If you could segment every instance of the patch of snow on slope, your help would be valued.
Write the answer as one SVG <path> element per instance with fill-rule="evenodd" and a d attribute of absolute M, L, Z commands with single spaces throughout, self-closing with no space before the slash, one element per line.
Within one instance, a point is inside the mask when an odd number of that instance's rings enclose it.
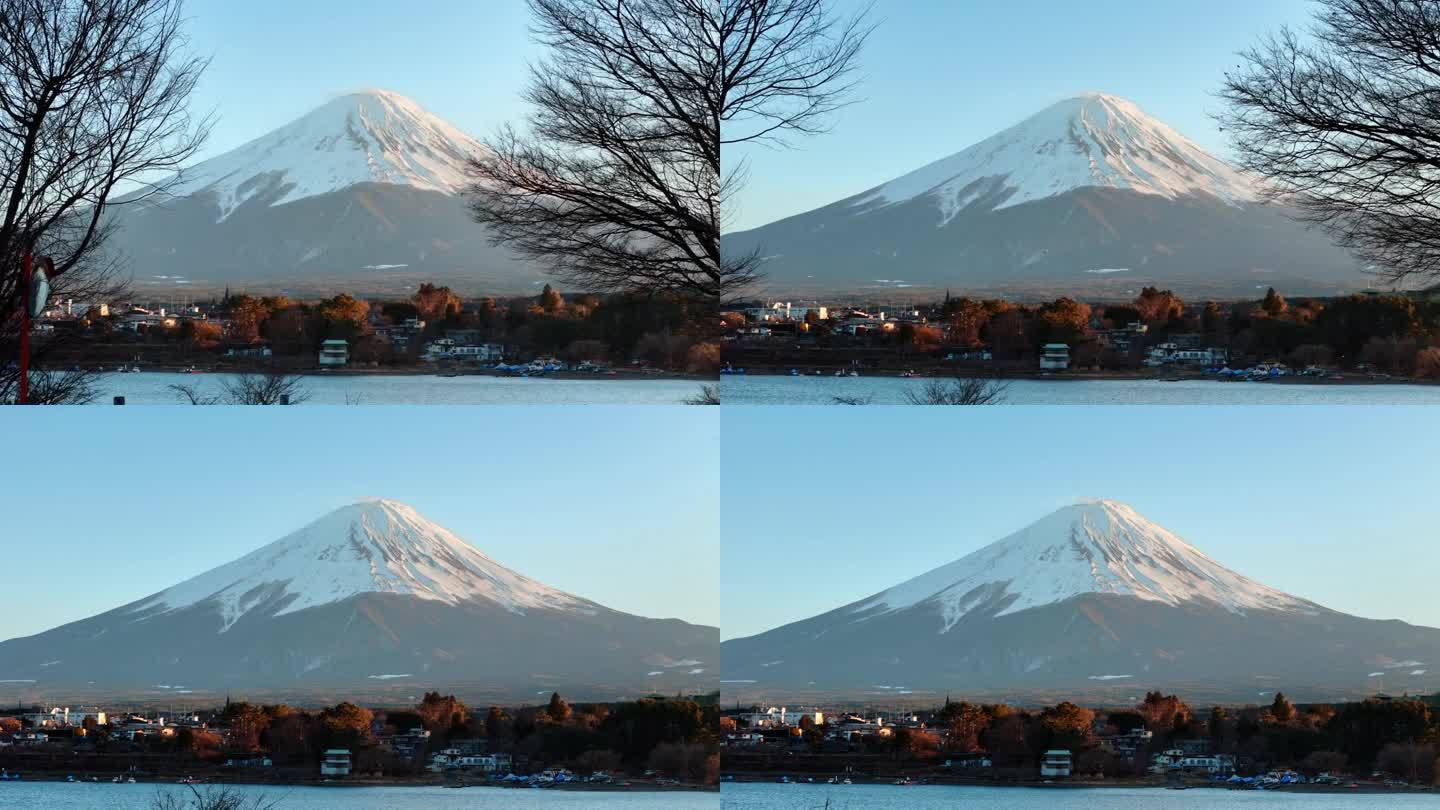
<path fill-rule="evenodd" d="M 169 612 L 213 599 L 222 615 L 222 633 L 252 608 L 288 599 L 275 616 L 340 601 L 362 593 L 391 593 L 454 604 L 484 599 L 516 614 L 529 609 L 592 610 L 598 606 L 503 567 L 454 534 L 419 515 L 413 508 L 395 501 L 372 499 L 338 509 L 296 532 L 236 560 L 181 583 L 138 603 L 132 613 L 160 607 Z"/>
<path fill-rule="evenodd" d="M 183 171 L 167 191 L 177 197 L 203 192 L 215 194 L 222 221 L 248 200 L 260 194 L 277 193 L 272 206 L 334 191 L 362 182 L 394 184 L 453 194 L 467 184 L 466 161 L 485 150 L 476 140 L 402 95 L 382 90 L 369 90 L 338 97 L 296 120 L 238 148 Z"/>
<path fill-rule="evenodd" d="M 941 228 L 965 208 L 981 200 L 998 200 L 997 210 L 1062 194 L 1079 188 L 1098 187 L 1122 189 L 1174 199 L 1203 192 L 1235 205 L 1257 199 L 1255 183 L 1175 130 L 1144 112 L 1133 102 L 1108 94 L 1087 94 L 1056 103 L 1033 116 L 954 155 L 935 162 L 872 190 L 856 201 L 853 206 L 888 206 L 930 194 L 939 209 Z"/>
<path fill-rule="evenodd" d="M 1022 530 L 958 560 L 886 590 L 850 608 L 856 614 L 890 613 L 933 600 L 942 615 L 944 632 L 972 610 L 1007 599 L 1012 600 L 993 615 L 1004 615 L 1063 601 L 1084 594 L 1117 594 L 1173 605 L 1202 600 L 1240 614 L 1252 609 L 1315 613 L 1318 606 L 1269 587 L 1227 569 L 1174 534 L 1142 517 L 1129 506 L 1114 501 L 1098 500 L 1065 507 Z"/>

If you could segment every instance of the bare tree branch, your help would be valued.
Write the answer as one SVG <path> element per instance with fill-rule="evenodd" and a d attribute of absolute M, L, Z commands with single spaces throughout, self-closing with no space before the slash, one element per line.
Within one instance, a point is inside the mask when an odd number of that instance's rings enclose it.
<path fill-rule="evenodd" d="M 1432 0 L 1319 0 L 1315 25 L 1303 34 L 1285 29 L 1240 54 L 1243 63 L 1227 76 L 1220 95 L 1228 109 L 1217 118 L 1229 133 L 1243 167 L 1270 180 L 1270 196 L 1297 207 L 1301 219 L 1320 225 L 1342 245 L 1374 265 L 1374 272 L 1392 282 L 1440 277 L 1440 4 Z"/>
<path fill-rule="evenodd" d="M 547 60 L 532 68 L 526 99 L 535 107 L 525 135 L 507 127 L 488 144 L 491 152 L 472 161 L 471 207 L 477 220 L 491 227 L 493 241 L 551 266 L 561 278 L 591 291 L 675 292 L 720 303 L 756 281 L 757 257 L 721 258 L 720 237 L 724 212 L 743 179 L 743 165 L 722 173 L 722 144 L 746 141 L 781 142 L 786 133 L 819 132 L 853 87 L 852 64 L 868 32 L 860 16 L 840 24 L 826 15 L 824 0 L 529 0 L 536 39 L 550 51 Z"/>
<path fill-rule="evenodd" d="M 106 211 L 128 188 L 144 198 L 143 183 L 173 173 L 197 151 L 208 131 L 207 121 L 194 121 L 187 111 L 188 98 L 206 63 L 179 53 L 184 43 L 180 0 L 0 0 L 0 402 L 13 399 L 18 380 L 17 357 L 21 307 L 21 259 L 28 250 L 50 256 L 61 274 L 53 288 L 53 297 L 102 302 L 120 292 L 119 267 L 100 253 L 108 230 Z M 36 361 L 62 341 L 54 339 L 36 347 Z"/>
<path fill-rule="evenodd" d="M 987 405 L 1004 403 L 1008 385 L 1000 380 L 977 377 L 958 377 L 950 380 L 927 380 L 919 391 L 910 390 L 906 392 L 906 399 L 913 405 Z"/>

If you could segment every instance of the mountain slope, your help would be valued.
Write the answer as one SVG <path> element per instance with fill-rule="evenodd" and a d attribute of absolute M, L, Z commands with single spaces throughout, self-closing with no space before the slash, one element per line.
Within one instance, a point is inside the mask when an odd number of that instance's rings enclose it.
<path fill-rule="evenodd" d="M 221 222 L 246 201 L 259 197 L 272 207 L 366 182 L 393 184 L 448 194 L 458 193 L 467 182 L 466 161 L 487 152 L 482 144 L 402 95 L 382 90 L 371 90 L 338 97 L 298 119 L 236 149 L 184 171 L 166 192 L 176 197 L 208 192 L 217 199 Z"/>
<path fill-rule="evenodd" d="M 723 681 L 763 690 L 871 691 L 878 685 L 911 689 L 1080 690 L 1117 680 L 1170 688 L 1199 684 L 1241 695 L 1280 681 L 1287 689 L 1364 689 L 1372 672 L 1389 672 L 1403 679 L 1423 662 L 1440 660 L 1440 630 L 1349 616 L 1284 593 L 1233 572 L 1123 504 L 1099 500 L 1063 508 L 1023 530 L 949 564 L 847 606 L 757 635 L 722 643 Z M 1404 682 L 1417 688 L 1432 682 L 1424 670 Z"/>
<path fill-rule="evenodd" d="M 113 207 L 116 229 L 107 249 L 127 262 L 140 286 L 203 288 L 255 282 L 274 288 L 331 291 L 346 284 L 369 288 L 389 284 L 404 286 L 415 280 L 453 280 L 494 291 L 527 292 L 541 277 L 536 269 L 487 243 L 487 230 L 472 221 L 460 194 L 468 182 L 466 161 L 486 151 L 478 141 L 403 96 L 383 90 L 369 90 L 336 98 L 296 120 L 235 149 L 194 166 L 163 184 L 166 193 Z"/>
<path fill-rule="evenodd" d="M 513 690 L 569 686 L 575 691 L 602 688 L 608 691 L 705 688 L 713 681 L 718 641 L 716 629 L 622 613 L 556 589 L 504 567 L 406 505 L 374 499 L 342 508 L 287 536 L 238 559 L 128 605 L 30 637 L 0 642 L 0 681 L 31 682 L 43 690 L 92 683 L 123 692 L 178 685 L 195 690 L 355 687 L 398 679 L 424 687 L 468 683 Z"/>
<path fill-rule="evenodd" d="M 943 286 L 979 289 L 1080 290 L 1158 282 L 1180 289 L 1246 291 L 1271 284 L 1320 291 L 1361 284 L 1355 261 L 1319 234 L 1295 223 L 1277 206 L 1259 204 L 1257 184 L 1130 101 L 1106 94 L 1090 94 L 1060 102 L 960 152 L 847 199 L 749 231 L 724 236 L 725 253 L 761 255 L 770 287 L 778 289 L 843 291 Z"/>

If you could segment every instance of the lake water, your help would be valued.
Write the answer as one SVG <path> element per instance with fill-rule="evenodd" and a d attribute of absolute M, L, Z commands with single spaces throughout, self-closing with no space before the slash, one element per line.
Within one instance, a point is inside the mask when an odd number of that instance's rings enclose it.
<path fill-rule="evenodd" d="M 698 394 L 704 382 L 695 380 L 558 379 L 480 376 L 441 377 L 433 375 L 304 375 L 301 386 L 311 396 L 304 404 L 343 405 L 401 405 L 406 404 L 451 405 L 493 404 L 498 405 L 600 405 L 623 404 L 674 405 Z M 125 395 L 127 405 L 184 404 L 169 385 L 190 385 L 203 395 L 219 394 L 224 373 L 185 374 L 158 372 L 127 373 L 107 373 L 98 377 L 96 404 L 110 406 L 113 396 Z"/>
<path fill-rule="evenodd" d="M 591 792 L 473 787 L 460 789 L 437 787 L 272 787 L 238 787 L 245 795 L 278 801 L 275 810 L 389 810 L 393 808 L 423 808 L 427 810 L 459 810 L 473 808 L 532 808 L 629 810 L 716 810 L 720 798 L 715 792 Z M 0 784 L 0 807 L 21 809 L 68 810 L 107 808 L 114 810 L 149 810 L 158 791 L 186 790 L 177 785 L 86 783 L 24 782 Z"/>
<path fill-rule="evenodd" d="M 1084 808 L 1088 810 L 1127 810 L 1137 806 L 1219 808 L 1285 807 L 1310 810 L 1346 810 L 1381 807 L 1386 808 L 1436 807 L 1440 802 L 1440 795 L 1412 794 L 1335 794 L 1239 791 L 1206 788 L 1181 791 L 1152 788 L 1033 788 L 1003 787 L 858 785 L 847 786 L 749 783 L 723 785 L 721 806 L 727 810 L 823 810 L 834 810 L 924 810 L 959 807 L 976 808 Z"/>
<path fill-rule="evenodd" d="M 1135 404 L 1140 405 L 1408 405 L 1431 404 L 1440 405 L 1440 385 L 1368 384 L 1337 385 L 1224 382 L 1205 380 L 1167 382 L 1153 380 L 1026 380 L 1008 381 L 1003 404 L 1036 405 L 1068 404 L 1087 405 Z M 764 375 L 721 377 L 721 399 L 725 405 L 831 405 L 835 396 L 872 397 L 872 404 L 907 404 L 906 391 L 918 390 L 925 380 L 894 377 L 871 377 L 849 378 Z"/>

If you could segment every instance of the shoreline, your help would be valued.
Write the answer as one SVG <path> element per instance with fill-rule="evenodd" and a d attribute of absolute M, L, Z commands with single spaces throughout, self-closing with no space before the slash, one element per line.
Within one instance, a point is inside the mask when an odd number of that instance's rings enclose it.
<path fill-rule="evenodd" d="M 768 368 L 746 369 L 744 373 L 721 374 L 719 379 L 750 377 L 792 377 L 799 379 L 879 379 L 947 380 L 959 378 L 972 379 L 988 379 L 1003 383 L 1011 381 L 1078 382 L 1112 381 L 1127 382 L 1201 382 L 1271 384 L 1298 386 L 1394 385 L 1431 386 L 1440 385 L 1440 380 L 1425 380 L 1406 377 L 1372 377 L 1359 373 L 1334 372 L 1343 378 L 1338 380 L 1329 377 L 1290 375 L 1254 380 L 1218 377 L 1217 375 L 1194 372 L 1161 375 L 1125 372 L 1066 372 L 1062 373 L 1027 371 L 997 374 L 975 373 L 919 373 L 909 376 L 902 370 L 877 370 L 866 373 L 857 378 L 835 377 L 831 374 L 790 374 L 788 369 Z"/>
<path fill-rule="evenodd" d="M 288 369 L 282 368 L 208 368 L 192 372 L 188 371 L 191 366 L 141 367 L 139 374 L 170 374 L 199 377 L 210 375 L 234 375 L 264 373 L 276 370 L 287 375 L 305 377 L 433 377 L 441 378 L 472 377 L 628 382 L 641 382 L 662 380 L 716 382 L 719 377 L 670 371 L 648 372 L 618 370 L 614 373 L 595 373 L 567 371 L 528 376 L 485 369 L 444 373 L 419 367 L 328 370 L 315 368 Z M 110 376 L 127 373 L 114 370 L 103 369 L 92 373 Z"/>
<path fill-rule="evenodd" d="M 568 783 L 539 786 L 483 780 L 470 783 L 458 783 L 435 778 L 403 778 L 365 777 L 341 779 L 315 778 L 263 780 L 240 778 L 236 779 L 206 777 L 187 785 L 199 789 L 229 786 L 286 788 L 308 787 L 331 788 L 440 788 L 458 789 L 481 788 L 525 790 L 533 789 L 584 792 L 628 793 L 633 792 L 660 793 L 720 792 L 719 786 L 693 784 L 661 785 L 646 782 L 608 783 Z M 29 776 L 12 782 L 20 784 L 87 784 L 186 787 L 186 783 L 177 778 L 161 778 L 138 779 L 134 783 L 110 781 L 113 774 L 93 780 L 87 778 L 70 781 L 66 777 L 47 774 L 43 776 Z"/>
<path fill-rule="evenodd" d="M 1136 777 L 1095 780 L 1049 779 L 968 779 L 952 777 L 923 777 L 923 781 L 907 785 L 896 785 L 892 778 L 856 779 L 847 785 L 819 781 L 809 782 L 792 777 L 790 782 L 778 782 L 779 778 L 790 774 L 729 775 L 721 784 L 753 784 L 816 787 L 960 787 L 1053 789 L 1060 790 L 1097 789 L 1208 790 L 1216 790 L 1265 793 L 1274 792 L 1353 795 L 1382 793 L 1405 794 L 1434 794 L 1440 791 L 1423 785 L 1391 786 L 1367 780 L 1350 780 L 1356 787 L 1342 785 L 1292 784 L 1274 786 L 1259 790 L 1248 787 L 1233 786 L 1225 782 L 1191 781 L 1176 783 Z"/>

